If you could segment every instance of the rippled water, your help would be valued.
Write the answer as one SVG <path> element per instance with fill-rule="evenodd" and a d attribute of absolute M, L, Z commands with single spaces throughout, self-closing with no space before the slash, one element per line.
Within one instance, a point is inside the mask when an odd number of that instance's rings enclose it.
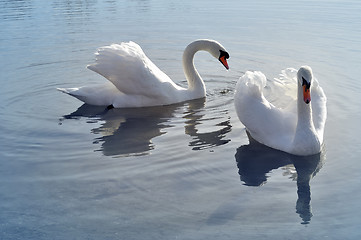
<path fill-rule="evenodd" d="M 357 1 L 161 1 L 11 1 L 1 0 L 0 5 L 0 50 L 1 54 L 0 123 L 1 138 L 0 143 L 0 239 L 287 239 L 360 239 L 360 206 L 360 121 L 361 117 L 359 80 L 361 60 L 361 4 Z M 239 77 L 247 70 L 261 70 L 271 79 L 287 67 L 298 67 L 305 64 L 310 65 L 328 97 L 328 118 L 325 133 L 325 149 L 321 154 L 310 158 L 301 158 L 249 143 L 244 127 L 237 119 L 233 104 L 234 87 Z M 114 109 L 107 111 L 103 108 L 88 106 L 71 97 L 56 91 L 56 87 L 68 87 L 99 83 L 106 80 L 84 67 L 93 61 L 96 47 L 132 40 L 138 43 L 152 60 L 179 84 L 186 85 L 181 66 L 181 56 L 186 45 L 197 38 L 212 38 L 222 43 L 230 53 L 230 71 L 225 71 L 223 67 L 207 53 L 197 53 L 195 65 L 206 82 L 207 98 L 169 106 L 135 109 Z"/>

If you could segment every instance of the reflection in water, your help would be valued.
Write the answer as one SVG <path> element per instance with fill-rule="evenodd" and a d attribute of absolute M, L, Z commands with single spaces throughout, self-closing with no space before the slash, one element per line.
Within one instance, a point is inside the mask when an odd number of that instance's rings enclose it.
<path fill-rule="evenodd" d="M 292 178 L 297 180 L 297 189 L 298 199 L 296 205 L 296 211 L 302 219 L 302 224 L 307 224 L 311 221 L 312 213 L 310 204 L 311 198 L 310 181 L 322 167 L 325 157 L 325 151 L 323 151 L 319 154 L 308 156 L 297 156 L 273 149 L 251 140 L 250 139 L 250 144 L 239 147 L 235 156 L 237 162 L 237 166 L 239 170 L 240 179 L 246 186 L 260 186 L 266 183 L 267 179 L 267 175 L 271 170 L 283 167 L 287 171 L 292 172 L 293 169 L 292 164 L 296 172 Z"/>
<path fill-rule="evenodd" d="M 231 130 L 231 124 L 227 121 L 216 124 L 222 128 L 217 131 L 202 133 L 198 133 L 197 126 L 201 124 L 201 120 L 204 115 L 204 109 L 205 99 L 199 99 L 191 101 L 167 106 L 140 108 L 114 109 L 108 110 L 103 107 L 97 107 L 84 104 L 76 111 L 63 117 L 66 119 L 78 119 L 82 117 L 87 117 L 89 122 L 100 121 L 104 121 L 101 127 L 92 129 L 92 133 L 103 135 L 94 140 L 94 144 L 102 143 L 101 150 L 105 156 L 134 155 L 139 155 L 148 154 L 150 150 L 154 149 L 152 139 L 165 133 L 164 129 L 171 127 L 170 121 L 174 117 L 176 112 L 185 115 L 184 118 L 186 119 L 185 132 L 194 138 L 189 145 L 194 146 L 193 150 L 197 150 L 212 146 L 222 145 L 230 141 L 224 140 L 225 134 Z"/>
<path fill-rule="evenodd" d="M 219 129 L 215 131 L 203 133 L 199 133 L 197 126 L 201 124 L 201 120 L 205 114 L 203 110 L 204 106 L 204 101 L 192 101 L 190 103 L 188 111 L 185 112 L 184 118 L 187 119 L 185 127 L 185 133 L 190 136 L 191 136 L 195 139 L 189 143 L 193 150 L 200 150 L 205 149 L 211 147 L 222 145 L 228 143 L 231 139 L 223 139 L 227 133 L 231 131 L 231 127 L 229 119 L 216 124 Z"/>
<path fill-rule="evenodd" d="M 116 109 L 107 110 L 102 107 L 97 107 L 84 104 L 77 111 L 63 117 L 67 119 L 74 119 L 83 117 L 87 117 L 91 121 L 104 121 L 100 127 L 92 129 L 92 133 L 103 135 L 100 137 L 94 139 L 94 144 L 102 143 L 101 150 L 105 156 L 125 155 L 141 155 L 146 153 L 154 148 L 151 139 L 164 134 L 161 130 L 165 128 L 170 127 L 167 123 L 168 119 L 172 117 L 178 106 L 173 106 L 142 108 Z"/>

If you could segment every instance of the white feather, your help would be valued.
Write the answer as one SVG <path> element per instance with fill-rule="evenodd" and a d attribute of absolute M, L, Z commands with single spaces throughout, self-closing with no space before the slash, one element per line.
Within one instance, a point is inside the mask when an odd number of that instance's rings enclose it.
<path fill-rule="evenodd" d="M 256 141 L 273 148 L 297 155 L 309 155 L 317 153 L 321 150 L 321 146 L 323 142 L 323 135 L 327 114 L 326 101 L 326 97 L 316 78 L 312 77 L 311 92 L 311 102 L 308 106 L 310 110 L 301 113 L 297 106 L 299 102 L 304 100 L 297 97 L 298 85 L 297 70 L 289 68 L 282 71 L 279 78 L 272 81 L 266 81 L 265 75 L 260 72 L 246 72 L 239 80 L 236 87 L 235 100 L 235 106 L 237 114 L 240 120 L 245 126 L 247 130 Z M 312 122 L 310 126 L 302 124 L 304 116 L 298 116 L 308 114 Z"/>
<path fill-rule="evenodd" d="M 59 88 L 58 90 L 73 96 L 86 103 L 93 105 L 112 105 L 115 107 L 140 107 L 162 105 L 167 105 L 188 100 L 205 97 L 205 88 L 204 83 L 195 69 L 193 63 L 194 54 L 198 51 L 203 50 L 210 52 L 213 57 L 220 57 L 220 50 L 225 52 L 224 46 L 213 40 L 197 40 L 188 45 L 183 56 L 183 65 L 185 74 L 189 85 L 188 89 L 178 86 L 146 56 L 140 46 L 133 42 L 129 42 L 102 47 L 97 50 L 95 63 L 87 66 L 91 70 L 105 77 L 105 78 L 110 81 L 100 86 L 89 86 L 77 88 Z"/>

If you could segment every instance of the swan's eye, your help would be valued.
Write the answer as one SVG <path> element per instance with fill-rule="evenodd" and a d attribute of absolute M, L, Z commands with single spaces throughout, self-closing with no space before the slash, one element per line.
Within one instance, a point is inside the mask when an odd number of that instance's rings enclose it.
<path fill-rule="evenodd" d="M 305 86 L 306 89 L 309 89 L 311 84 L 310 82 L 306 81 L 304 77 L 302 77 L 302 86 Z"/>

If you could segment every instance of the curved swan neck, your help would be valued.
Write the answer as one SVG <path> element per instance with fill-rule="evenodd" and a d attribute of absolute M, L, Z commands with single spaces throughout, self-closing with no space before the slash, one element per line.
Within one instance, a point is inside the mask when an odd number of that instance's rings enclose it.
<path fill-rule="evenodd" d="M 212 43 L 211 42 L 206 40 L 200 40 L 193 42 L 187 46 L 183 54 L 183 68 L 188 84 L 188 90 L 193 91 L 195 91 L 198 96 L 199 94 L 199 97 L 204 97 L 205 95 L 205 85 L 197 70 L 195 68 L 193 59 L 196 52 L 203 50 L 209 52 L 210 47 L 208 46 Z"/>

